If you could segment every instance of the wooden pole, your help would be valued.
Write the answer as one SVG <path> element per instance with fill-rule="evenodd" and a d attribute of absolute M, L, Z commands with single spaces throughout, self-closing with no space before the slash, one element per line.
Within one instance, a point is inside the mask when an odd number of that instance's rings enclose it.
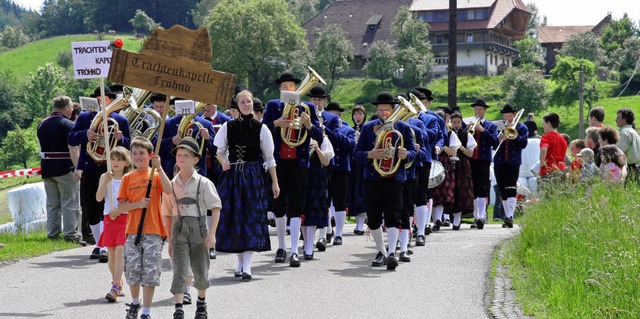
<path fill-rule="evenodd" d="M 457 106 L 457 0 L 449 0 L 449 33 L 448 53 L 449 57 L 448 64 L 448 106 L 451 107 Z"/>
<path fill-rule="evenodd" d="M 100 92 L 101 96 L 100 100 L 102 112 L 101 112 L 103 128 L 103 134 L 105 147 L 104 150 L 106 159 L 107 167 L 107 172 L 111 172 L 110 149 L 110 143 L 108 125 L 108 118 L 106 101 L 105 96 L 105 88 L 104 79 L 102 76 L 100 79 Z M 114 204 L 112 198 L 112 191 L 111 185 L 108 185 L 107 190 L 107 195 L 109 199 L 109 211 L 113 210 Z"/>

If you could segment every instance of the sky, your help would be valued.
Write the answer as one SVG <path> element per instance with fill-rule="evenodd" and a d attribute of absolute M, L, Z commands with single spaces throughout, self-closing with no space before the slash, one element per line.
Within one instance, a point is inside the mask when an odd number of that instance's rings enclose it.
<path fill-rule="evenodd" d="M 608 12 L 612 13 L 614 19 L 620 19 L 626 11 L 637 26 L 640 19 L 640 1 L 636 0 L 522 0 L 527 4 L 532 2 L 536 4 L 539 10 L 541 16 L 547 16 L 548 20 L 548 25 L 595 25 L 605 17 Z M 39 10 L 44 0 L 14 0 L 14 2 L 24 7 Z"/>

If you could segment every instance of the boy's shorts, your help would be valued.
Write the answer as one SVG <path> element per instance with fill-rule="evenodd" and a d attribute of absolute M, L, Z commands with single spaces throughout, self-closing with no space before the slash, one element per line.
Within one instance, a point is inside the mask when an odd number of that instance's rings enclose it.
<path fill-rule="evenodd" d="M 127 237 L 124 250 L 124 261 L 125 259 L 124 272 L 128 285 L 140 284 L 143 286 L 159 286 L 162 267 L 162 241 L 160 235 L 142 234 L 140 245 L 136 247 L 135 243 L 136 235 L 130 233 Z"/>

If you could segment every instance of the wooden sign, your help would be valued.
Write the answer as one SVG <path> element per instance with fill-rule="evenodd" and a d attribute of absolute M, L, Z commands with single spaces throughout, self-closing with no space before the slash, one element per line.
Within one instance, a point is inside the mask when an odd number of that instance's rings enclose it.
<path fill-rule="evenodd" d="M 225 106 L 229 104 L 232 97 L 236 79 L 234 74 L 211 70 L 209 62 L 212 57 L 210 38 L 207 29 L 202 27 L 197 30 L 191 30 L 179 25 L 176 25 L 167 30 L 155 30 L 145 42 L 139 54 L 117 49 L 113 53 L 111 66 L 108 77 L 109 81 L 178 97 Z"/>

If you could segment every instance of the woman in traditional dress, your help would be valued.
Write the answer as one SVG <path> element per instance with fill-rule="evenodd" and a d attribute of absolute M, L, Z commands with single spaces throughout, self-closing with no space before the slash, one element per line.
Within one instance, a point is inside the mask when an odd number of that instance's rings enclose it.
<path fill-rule="evenodd" d="M 348 216 L 356 218 L 356 225 L 354 230 L 354 234 L 359 235 L 364 235 L 364 223 L 366 218 L 366 214 L 364 200 L 364 169 L 365 165 L 355 160 L 355 159 L 352 153 L 351 166 L 351 172 L 348 189 L 349 190 L 348 199 Z M 354 124 L 353 128 L 356 132 L 356 142 L 358 139 L 360 134 L 360 130 L 364 124 L 366 117 L 366 109 L 361 105 L 357 105 L 352 108 L 352 120 Z"/>
<path fill-rule="evenodd" d="M 223 168 L 218 191 L 222 201 L 222 206 L 216 240 L 216 250 L 220 252 L 236 253 L 238 257 L 238 264 L 234 275 L 245 280 L 252 280 L 251 265 L 253 252 L 270 251 L 270 241 L 267 223 L 267 196 L 272 196 L 267 191 L 265 180 L 262 175 L 263 166 L 268 169 L 272 181 L 271 185 L 272 195 L 275 199 L 279 194 L 278 180 L 276 175 L 274 154 L 274 145 L 271 133 L 267 127 L 253 118 L 253 96 L 247 89 L 237 94 L 237 103 L 239 110 L 239 117 L 229 122 L 224 123 L 215 138 L 214 143 L 217 148 L 217 158 Z M 262 154 L 263 164 L 259 161 Z"/>
<path fill-rule="evenodd" d="M 433 208 L 434 213 L 432 216 L 433 225 L 432 230 L 437 232 L 443 224 L 442 219 L 444 211 L 451 211 L 454 199 L 455 191 L 455 177 L 451 157 L 455 157 L 457 150 L 460 146 L 460 142 L 457 136 L 454 132 L 449 130 L 446 135 L 444 141 L 444 152 L 441 152 L 438 156 L 438 161 L 440 161 L 446 173 L 444 181 L 433 190 Z M 445 118 L 444 113 L 440 111 L 435 112 L 442 117 Z M 451 112 L 448 108 L 444 112 Z"/>
<path fill-rule="evenodd" d="M 460 146 L 456 153 L 458 160 L 456 161 L 453 169 L 455 178 L 454 195 L 454 201 L 450 211 L 453 213 L 453 230 L 460 230 L 461 218 L 463 213 L 472 213 L 474 208 L 473 205 L 473 192 L 470 161 L 469 161 L 477 144 L 473 136 L 466 131 L 463 127 L 463 123 L 461 114 L 456 112 L 450 116 L 453 130 L 460 141 Z"/>

